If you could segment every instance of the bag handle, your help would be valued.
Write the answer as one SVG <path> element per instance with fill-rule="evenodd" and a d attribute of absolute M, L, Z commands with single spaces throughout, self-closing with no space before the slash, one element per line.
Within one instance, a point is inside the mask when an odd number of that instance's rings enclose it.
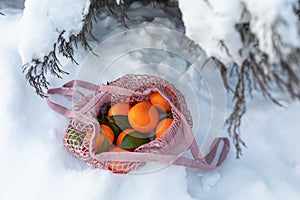
<path fill-rule="evenodd" d="M 77 80 L 71 80 L 63 85 L 62 87 L 50 89 L 47 91 L 46 100 L 50 108 L 62 115 L 70 118 L 74 116 L 74 111 L 52 101 L 49 97 L 49 95 L 60 95 L 66 98 L 71 102 L 75 101 L 76 103 L 77 99 L 74 97 L 77 96 L 80 98 L 84 98 L 85 97 L 83 93 L 78 90 L 75 89 L 75 86 L 79 86 L 79 87 L 93 91 L 98 91 L 100 87 L 94 84 L 85 81 Z"/>
<path fill-rule="evenodd" d="M 193 159 L 185 157 L 181 157 L 173 155 L 157 154 L 153 153 L 131 152 L 104 152 L 93 156 L 99 161 L 105 162 L 108 161 L 112 161 L 116 160 L 120 162 L 147 162 L 151 161 L 156 162 L 160 162 L 166 164 L 171 164 L 183 166 L 203 170 L 213 170 L 219 167 L 223 163 L 227 156 L 230 147 L 228 138 L 217 138 L 214 143 L 211 150 L 212 154 L 207 154 L 204 158 L 198 159 Z M 222 149 L 216 165 L 211 165 L 213 160 L 209 160 L 215 157 L 214 153 L 218 151 L 219 148 L 222 143 L 220 142 L 224 143 Z"/>
<path fill-rule="evenodd" d="M 62 87 L 67 88 L 74 88 L 75 86 L 79 86 L 79 87 L 93 91 L 98 91 L 101 86 L 99 86 L 95 84 L 88 82 L 80 80 L 72 80 L 68 82 L 63 85 Z"/>
<path fill-rule="evenodd" d="M 217 168 L 222 165 L 223 162 L 225 161 L 230 149 L 230 144 L 229 139 L 224 137 L 219 137 L 221 138 L 216 138 L 212 145 L 210 150 L 208 154 L 203 158 L 197 159 L 192 159 L 184 157 L 180 157 L 172 164 L 185 166 L 187 167 L 199 169 L 204 170 L 212 170 Z M 212 165 L 212 164 L 216 157 L 218 150 L 223 143 L 223 146 L 221 150 L 220 149 L 220 154 L 217 160 L 216 165 Z"/>
<path fill-rule="evenodd" d="M 72 89 L 54 88 L 53 89 L 49 89 L 47 92 L 47 96 L 46 99 L 47 103 L 51 109 L 52 108 L 55 111 L 64 116 L 69 117 L 69 118 L 73 116 L 73 113 L 74 111 L 56 103 L 54 103 L 51 99 L 50 101 L 49 95 L 53 95 L 57 94 L 62 96 L 66 98 L 70 101 L 75 101 L 74 95 L 84 96 L 83 95 L 83 94 L 78 91 Z"/>

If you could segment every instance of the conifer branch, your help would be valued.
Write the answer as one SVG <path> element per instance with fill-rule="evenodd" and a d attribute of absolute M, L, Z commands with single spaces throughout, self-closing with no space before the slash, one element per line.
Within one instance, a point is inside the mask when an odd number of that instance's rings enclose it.
<path fill-rule="evenodd" d="M 47 80 L 47 75 L 49 71 L 52 75 L 53 75 L 58 78 L 62 78 L 60 74 L 69 74 L 60 68 L 61 66 L 60 62 L 57 57 L 56 52 L 57 48 L 56 47 L 57 44 L 55 42 L 53 49 L 48 55 L 44 56 L 43 60 L 37 59 L 33 59 L 31 63 L 25 64 L 23 67 L 23 73 L 25 73 L 25 76 L 31 86 L 35 88 L 35 92 L 40 96 L 42 97 L 46 97 L 46 96 L 43 90 L 48 89 L 49 83 Z"/>
<path fill-rule="evenodd" d="M 106 8 L 115 13 L 117 7 L 121 13 L 121 18 L 125 17 L 124 10 L 121 6 L 116 4 L 114 0 L 113 1 L 107 0 L 92 0 L 87 14 L 83 20 L 84 24 L 79 34 L 75 35 L 71 35 L 68 41 L 63 37 L 64 31 L 59 34 L 57 41 L 54 45 L 53 50 L 46 55 L 42 58 L 33 58 L 30 63 L 26 63 L 23 67 L 23 72 L 30 85 L 35 88 L 35 92 L 41 97 L 46 97 L 45 91 L 49 88 L 50 83 L 47 80 L 47 74 L 51 74 L 58 78 L 62 78 L 62 74 L 68 74 L 67 72 L 61 69 L 62 66 L 57 56 L 59 54 L 68 59 L 73 63 L 78 64 L 74 57 L 74 47 L 78 48 L 78 45 L 80 45 L 87 51 L 93 51 L 88 41 L 88 36 L 97 41 L 97 38 L 92 34 L 93 28 L 93 23 L 97 21 L 98 16 L 101 14 L 101 10 Z M 125 18 L 122 23 L 125 24 Z"/>
<path fill-rule="evenodd" d="M 233 140 L 236 150 L 236 157 L 239 158 L 242 154 L 242 146 L 246 146 L 245 142 L 241 139 L 240 130 L 243 115 L 246 113 L 246 99 L 247 95 L 252 96 L 252 92 L 254 89 L 260 91 L 263 96 L 279 106 L 282 106 L 278 100 L 271 93 L 275 86 L 289 95 L 293 99 L 300 100 L 300 48 L 293 48 L 291 52 L 287 55 L 282 54 L 282 49 L 291 47 L 285 44 L 277 30 L 277 26 L 279 22 L 273 24 L 272 29 L 272 42 L 274 51 L 278 60 L 277 62 L 271 62 L 268 55 L 259 49 L 259 41 L 254 33 L 252 33 L 250 27 L 250 22 L 238 24 L 237 23 L 236 28 L 240 35 L 241 40 L 244 44 L 244 48 L 248 48 L 248 53 L 247 57 L 243 62 L 241 66 L 234 64 L 229 70 L 220 62 L 218 62 L 225 86 L 229 92 L 233 94 L 233 98 L 234 106 L 233 110 L 226 121 L 227 129 Z M 237 80 L 233 88 L 228 85 L 228 80 L 234 80 L 233 77 L 237 77 Z M 242 57 L 243 50 L 242 48 L 239 53 Z"/>

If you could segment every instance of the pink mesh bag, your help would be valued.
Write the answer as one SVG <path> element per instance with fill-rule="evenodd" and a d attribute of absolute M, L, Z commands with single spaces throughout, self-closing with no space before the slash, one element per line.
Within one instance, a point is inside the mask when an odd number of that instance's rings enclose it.
<path fill-rule="evenodd" d="M 71 119 L 66 131 L 64 139 L 64 144 L 69 151 L 75 156 L 84 161 L 93 167 L 111 170 L 116 173 L 127 173 L 140 168 L 147 162 L 160 162 L 166 164 L 180 165 L 203 170 L 210 170 L 215 169 L 221 165 L 226 158 L 229 151 L 229 140 L 223 137 L 215 139 L 208 154 L 204 157 L 201 153 L 192 132 L 192 119 L 182 94 L 171 84 L 167 81 L 159 77 L 146 75 L 129 74 L 107 84 L 98 85 L 78 80 L 74 80 L 65 84 L 60 88 L 48 89 L 47 102 L 50 107 L 57 112 Z M 162 136 L 138 147 L 132 152 L 111 152 L 111 151 L 95 154 L 92 150 L 97 134 L 100 134 L 100 126 L 96 117 L 100 109 L 106 104 L 123 103 L 131 103 L 149 99 L 149 94 L 154 91 L 158 92 L 168 101 L 172 108 L 171 111 L 174 119 L 172 123 Z M 68 109 L 52 101 L 48 95 L 61 95 L 73 102 L 73 109 Z M 182 154 L 187 151 L 191 152 L 191 158 L 183 157 Z"/>

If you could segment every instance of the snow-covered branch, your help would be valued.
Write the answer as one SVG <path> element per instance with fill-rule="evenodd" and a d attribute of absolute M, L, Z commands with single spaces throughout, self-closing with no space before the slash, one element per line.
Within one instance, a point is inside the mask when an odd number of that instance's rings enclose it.
<path fill-rule="evenodd" d="M 241 155 L 241 147 L 244 143 L 241 139 L 239 129 L 242 117 L 246 111 L 247 96 L 251 96 L 253 90 L 257 90 L 279 106 L 280 102 L 272 95 L 272 90 L 276 88 L 285 92 L 293 99 L 300 100 L 300 55 L 299 0 L 285 0 L 271 1 L 249 0 L 225 0 L 221 1 L 215 0 L 203 1 L 191 0 L 179 1 L 182 11 L 187 33 L 190 37 L 200 44 L 209 55 L 219 59 L 216 63 L 220 66 L 224 82 L 228 89 L 233 95 L 234 107 L 226 122 L 228 126 L 228 131 L 233 135 L 233 139 L 237 150 L 237 156 Z M 205 31 L 210 31 L 210 34 L 201 34 Z"/>

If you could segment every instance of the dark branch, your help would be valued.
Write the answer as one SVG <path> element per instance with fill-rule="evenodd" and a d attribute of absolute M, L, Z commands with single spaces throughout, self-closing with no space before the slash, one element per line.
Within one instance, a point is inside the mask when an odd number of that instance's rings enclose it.
<path fill-rule="evenodd" d="M 116 4 L 115 1 L 105 0 L 91 0 L 91 2 L 88 14 L 83 18 L 84 24 L 82 29 L 78 35 L 71 35 L 67 40 L 64 36 L 65 31 L 62 31 L 59 35 L 57 41 L 54 45 L 53 50 L 46 55 L 42 58 L 33 58 L 30 63 L 25 64 L 23 67 L 23 72 L 30 85 L 35 88 L 35 92 L 41 97 L 45 97 L 45 90 L 47 90 L 50 84 L 47 80 L 47 74 L 51 74 L 58 78 L 62 78 L 61 75 L 68 74 L 67 72 L 62 70 L 60 62 L 56 55 L 60 54 L 74 63 L 78 64 L 74 57 L 74 47 L 78 48 L 79 43 L 84 49 L 92 52 L 92 48 L 89 44 L 88 40 L 88 36 L 95 40 L 98 40 L 92 33 L 93 27 L 93 23 L 97 21 L 98 16 L 101 14 L 101 10 L 104 8 L 109 9 L 111 13 L 115 13 L 115 17 L 118 10 L 121 14 L 122 25 L 123 23 L 125 26 L 125 19 L 124 8 L 121 8 L 122 4 L 120 5 Z"/>
<path fill-rule="evenodd" d="M 263 52 L 259 49 L 259 42 L 255 34 L 251 33 L 250 24 L 248 21 L 247 23 L 236 24 L 236 28 L 240 35 L 241 40 L 243 43 L 244 47 L 247 51 L 240 50 L 240 55 L 246 57 L 241 66 L 234 64 L 231 68 L 227 68 L 222 64 L 219 63 L 220 69 L 224 82 L 224 84 L 228 91 L 233 94 L 234 109 L 227 119 L 226 122 L 229 134 L 233 136 L 233 141 L 237 151 L 236 155 L 238 159 L 242 153 L 242 147 L 246 145 L 241 138 L 239 129 L 241 125 L 242 118 L 246 111 L 246 97 L 248 93 L 251 98 L 253 89 L 260 91 L 263 96 L 279 106 L 282 106 L 278 100 L 271 93 L 275 86 L 282 91 L 287 92 L 292 99 L 300 100 L 300 49 L 294 47 L 288 55 L 282 54 L 282 49 L 291 48 L 291 47 L 284 43 L 283 40 L 277 30 L 277 24 L 275 23 L 272 27 L 272 40 L 274 53 L 275 53 L 278 60 L 277 62 L 271 62 L 268 55 Z M 228 80 L 234 80 L 234 76 L 238 78 L 232 89 L 228 84 Z M 242 55 L 244 51 L 247 55 Z"/>

